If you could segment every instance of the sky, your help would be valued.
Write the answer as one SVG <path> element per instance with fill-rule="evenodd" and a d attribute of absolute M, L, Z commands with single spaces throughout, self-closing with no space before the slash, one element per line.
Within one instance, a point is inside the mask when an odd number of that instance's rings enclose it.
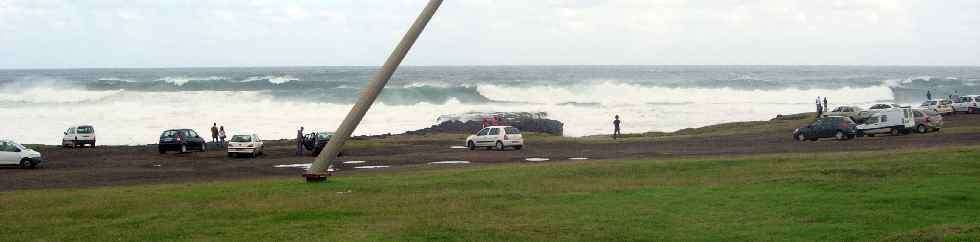
<path fill-rule="evenodd" d="M 408 65 L 980 65 L 980 0 L 965 0 L 579 0 L 446 0 L 404 63 Z M 183 67 L 210 66 L 376 66 L 382 63 L 427 1 L 423 0 L 319 0 L 301 1 L 269 0 L 0 0 L 0 68 Z"/>

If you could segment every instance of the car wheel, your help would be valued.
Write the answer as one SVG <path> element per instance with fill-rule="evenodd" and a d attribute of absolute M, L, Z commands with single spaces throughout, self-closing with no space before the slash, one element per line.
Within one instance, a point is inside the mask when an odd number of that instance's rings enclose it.
<path fill-rule="evenodd" d="M 25 158 L 26 159 L 22 159 L 19 165 L 21 169 L 30 169 L 32 165 L 30 160 Z"/>
<path fill-rule="evenodd" d="M 227 157 L 232 158 L 230 157 L 234 157 L 234 153 L 228 152 L 227 155 Z"/>
<path fill-rule="evenodd" d="M 917 126 L 916 131 L 919 133 L 926 133 L 928 130 L 926 126 L 921 124 Z"/>
<path fill-rule="evenodd" d="M 837 131 L 835 135 L 835 139 L 839 141 L 845 140 L 846 137 L 842 131 Z"/>
<path fill-rule="evenodd" d="M 523 148 L 522 144 L 521 146 L 515 146 L 514 149 L 517 150 L 521 150 Z"/>
<path fill-rule="evenodd" d="M 900 130 L 893 128 L 892 128 L 890 132 L 892 136 L 897 136 L 901 134 Z"/>
<path fill-rule="evenodd" d="M 476 147 L 475 144 L 471 141 L 467 143 L 467 145 L 470 151 L 471 150 L 475 150 Z"/>
<path fill-rule="evenodd" d="M 498 141 L 496 144 L 496 149 L 499 151 L 503 151 L 505 148 L 502 142 Z"/>
<path fill-rule="evenodd" d="M 163 147 L 158 145 L 158 152 L 161 154 L 165 154 L 166 152 L 166 151 Z"/>
<path fill-rule="evenodd" d="M 804 142 L 802 141 L 807 141 L 807 140 L 806 136 L 802 133 L 798 133 L 800 134 L 797 134 L 796 139 L 799 141 Z"/>

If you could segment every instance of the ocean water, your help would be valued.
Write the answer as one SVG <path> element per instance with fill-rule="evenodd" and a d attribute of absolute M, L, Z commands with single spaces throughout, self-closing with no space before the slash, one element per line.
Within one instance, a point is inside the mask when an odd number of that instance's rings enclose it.
<path fill-rule="evenodd" d="M 958 94 L 980 94 L 980 67 L 862 67 L 840 66 L 523 66 L 423 67 L 406 66 L 398 71 L 355 134 L 401 133 L 434 125 L 440 115 L 474 112 L 546 112 L 549 117 L 564 122 L 567 137 L 610 133 L 612 117 L 618 114 L 623 118 L 623 132 L 668 131 L 734 121 L 768 120 L 777 115 L 814 111 L 816 96 L 827 97 L 831 106 L 846 105 L 870 106 L 875 103 L 919 104 L 929 89 L 935 98 Z M 62 132 L 70 125 L 95 124 L 100 144 L 129 145 L 155 143 L 161 131 L 170 128 L 191 128 L 205 134 L 214 121 L 226 127 L 230 134 L 255 133 L 266 139 L 292 138 L 299 125 L 311 130 L 331 130 L 337 127 L 368 80 L 377 71 L 377 67 L 266 67 L 258 68 L 103 69 L 27 70 L 0 70 L 0 138 L 13 139 L 24 143 L 59 144 Z"/>

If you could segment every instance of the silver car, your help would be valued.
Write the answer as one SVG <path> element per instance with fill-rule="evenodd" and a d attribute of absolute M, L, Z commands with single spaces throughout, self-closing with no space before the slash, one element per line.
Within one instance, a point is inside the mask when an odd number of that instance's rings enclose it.
<path fill-rule="evenodd" d="M 834 116 L 839 116 L 850 117 L 854 122 L 860 123 L 867 118 L 870 117 L 871 113 L 859 107 L 853 106 L 840 106 L 831 111 L 824 114 L 823 117 Z"/>

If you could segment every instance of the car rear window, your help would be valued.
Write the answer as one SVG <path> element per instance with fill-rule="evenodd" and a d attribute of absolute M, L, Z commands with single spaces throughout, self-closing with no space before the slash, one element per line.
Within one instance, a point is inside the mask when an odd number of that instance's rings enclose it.
<path fill-rule="evenodd" d="M 517 128 L 511 127 L 506 127 L 505 130 L 506 134 L 520 134 L 520 132 Z"/>
<path fill-rule="evenodd" d="M 929 116 L 938 116 L 939 114 L 940 113 L 930 110 L 923 110 L 924 113 Z"/>
<path fill-rule="evenodd" d="M 81 126 L 77 128 L 77 133 L 82 134 L 89 134 L 94 133 L 94 128 L 91 126 Z"/>
<path fill-rule="evenodd" d="M 176 135 L 176 131 L 170 130 L 163 132 L 160 137 L 163 138 L 174 138 Z"/>
<path fill-rule="evenodd" d="M 232 137 L 231 142 L 251 142 L 252 140 L 250 135 L 236 135 Z"/>

